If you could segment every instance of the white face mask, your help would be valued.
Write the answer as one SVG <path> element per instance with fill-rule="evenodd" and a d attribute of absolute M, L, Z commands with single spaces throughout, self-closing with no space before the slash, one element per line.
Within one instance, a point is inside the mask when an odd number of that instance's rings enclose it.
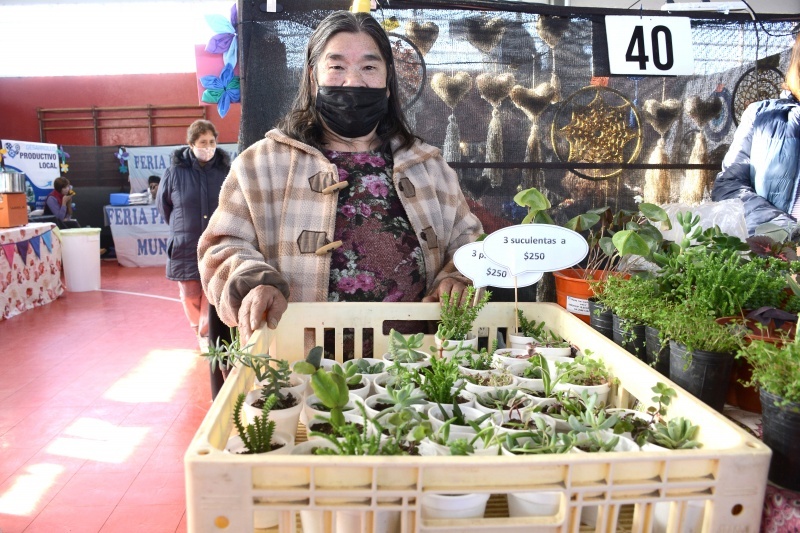
<path fill-rule="evenodd" d="M 214 155 L 216 148 L 212 147 L 193 147 L 192 150 L 195 156 L 199 161 L 204 162 L 208 162 Z"/>

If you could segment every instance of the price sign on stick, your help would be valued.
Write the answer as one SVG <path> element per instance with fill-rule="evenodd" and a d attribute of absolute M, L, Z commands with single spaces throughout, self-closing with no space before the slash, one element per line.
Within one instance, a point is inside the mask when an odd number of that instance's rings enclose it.
<path fill-rule="evenodd" d="M 578 233 L 563 227 L 547 224 L 523 224 L 503 228 L 489 235 L 483 242 L 484 254 L 491 260 L 508 268 L 510 274 L 517 275 L 526 272 L 551 272 L 570 267 L 581 261 L 588 254 L 589 246 L 585 239 Z"/>
<path fill-rule="evenodd" d="M 492 261 L 485 255 L 482 242 L 474 242 L 461 247 L 455 252 L 453 260 L 455 265 L 462 274 L 471 279 L 476 288 L 491 286 L 505 288 L 522 287 L 532 285 L 539 281 L 542 276 L 542 272 L 526 272 L 516 278 L 516 285 L 514 277 L 507 268 Z"/>

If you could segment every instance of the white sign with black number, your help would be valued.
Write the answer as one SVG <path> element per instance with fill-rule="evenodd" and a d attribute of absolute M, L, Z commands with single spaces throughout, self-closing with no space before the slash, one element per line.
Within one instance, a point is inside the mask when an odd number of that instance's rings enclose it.
<path fill-rule="evenodd" d="M 505 288 L 524 287 L 532 285 L 539 281 L 542 277 L 542 272 L 528 272 L 520 274 L 516 279 L 506 268 L 492 261 L 483 252 L 483 242 L 473 242 L 459 248 L 454 255 L 454 263 L 457 269 L 465 276 L 471 279 L 476 288 L 491 286 Z"/>
<path fill-rule="evenodd" d="M 610 70 L 611 74 L 637 75 L 643 76 L 648 75 L 692 75 L 694 71 L 691 25 L 689 17 L 649 17 L 627 16 L 606 16 L 605 20 Z"/>
<path fill-rule="evenodd" d="M 511 275 L 519 275 L 526 272 L 552 272 L 573 266 L 585 258 L 589 249 L 587 241 L 578 233 L 563 227 L 547 224 L 521 224 L 500 229 L 487 236 L 483 243 L 483 251 L 490 260 L 506 267 Z"/>

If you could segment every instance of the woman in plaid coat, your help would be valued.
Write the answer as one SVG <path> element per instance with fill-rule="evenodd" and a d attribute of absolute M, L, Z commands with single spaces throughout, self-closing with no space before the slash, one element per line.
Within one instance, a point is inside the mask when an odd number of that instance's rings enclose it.
<path fill-rule="evenodd" d="M 308 42 L 306 70 L 291 111 L 261 140 L 238 155 L 223 186 L 218 207 L 199 243 L 198 254 L 203 287 L 225 323 L 238 327 L 244 340 L 266 320 L 269 328 L 275 328 L 289 301 L 438 301 L 442 293 L 463 292 L 467 281 L 453 266 L 453 254 L 461 246 L 475 240 L 483 230 L 478 220 L 470 211 L 453 170 L 444 162 L 438 149 L 420 141 L 409 130 L 401 110 L 391 49 L 386 33 L 372 17 L 363 13 L 335 12 L 320 23 Z"/>

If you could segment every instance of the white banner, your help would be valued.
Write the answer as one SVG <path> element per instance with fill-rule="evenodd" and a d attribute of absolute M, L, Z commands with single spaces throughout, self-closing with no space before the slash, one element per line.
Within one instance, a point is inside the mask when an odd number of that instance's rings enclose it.
<path fill-rule="evenodd" d="M 155 205 L 143 205 L 141 206 L 105 206 L 105 212 L 107 223 L 111 228 L 117 259 L 120 265 L 127 267 L 138 267 L 161 266 L 166 265 L 167 259 L 167 243 L 169 235 L 169 226 L 160 214 Z"/>
<path fill-rule="evenodd" d="M 172 163 L 172 155 L 175 150 L 186 145 L 175 145 L 171 146 L 125 147 L 130 155 L 128 159 L 129 179 L 132 193 L 146 192 L 148 187 L 147 180 L 152 175 L 162 176 Z M 238 145 L 234 143 L 218 144 L 218 147 L 228 152 L 231 157 L 231 162 L 238 154 Z"/>
<path fill-rule="evenodd" d="M 56 144 L 8 140 L 0 140 L 6 152 L 3 158 L 3 164 L 8 171 L 21 172 L 26 175 L 26 192 L 27 202 L 32 210 L 44 208 L 45 199 L 53 189 L 53 181 L 60 176 L 60 162 Z"/>

